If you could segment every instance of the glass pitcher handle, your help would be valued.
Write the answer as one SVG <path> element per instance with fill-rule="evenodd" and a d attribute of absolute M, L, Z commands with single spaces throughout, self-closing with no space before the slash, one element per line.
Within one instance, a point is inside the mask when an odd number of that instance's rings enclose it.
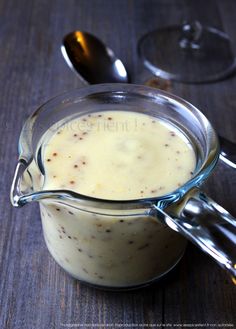
<path fill-rule="evenodd" d="M 208 254 L 222 267 L 230 273 L 235 283 L 236 283 L 236 219 L 232 216 L 223 208 L 201 191 L 196 188 L 188 193 L 186 197 L 178 203 L 170 206 L 164 210 L 155 207 L 157 211 L 157 216 L 166 224 L 171 228 L 180 233 L 195 244 L 203 251 Z"/>

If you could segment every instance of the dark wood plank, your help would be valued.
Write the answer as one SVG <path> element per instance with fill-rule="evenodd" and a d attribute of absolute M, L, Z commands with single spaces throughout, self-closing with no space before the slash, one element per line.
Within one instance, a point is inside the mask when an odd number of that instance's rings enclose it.
<path fill-rule="evenodd" d="M 139 291 L 118 293 L 106 292 L 87 287 L 72 279 L 59 268 L 49 254 L 44 243 L 37 204 L 32 204 L 18 210 L 12 208 L 9 201 L 9 191 L 17 155 L 17 142 L 21 127 L 27 116 L 42 103 L 53 96 L 71 88 L 82 87 L 81 83 L 65 64 L 59 50 L 62 36 L 72 30 L 79 29 L 94 33 L 113 48 L 116 54 L 122 58 L 127 66 L 134 82 L 142 83 L 151 76 L 142 66 L 137 57 L 136 49 L 138 38 L 149 30 L 182 20 L 184 1 L 164 0 L 66 0 L 31 0 L 0 0 L 0 29 L 1 50 L 0 55 L 0 89 L 1 97 L 0 120 L 0 179 L 1 189 L 0 200 L 1 204 L 0 227 L 0 328 L 15 329 L 63 328 L 63 324 L 101 324 L 100 328 L 105 328 L 105 324 L 137 324 L 200 323 L 236 323 L 235 309 L 236 293 L 227 275 L 214 263 L 193 246 L 189 245 L 186 254 L 176 269 L 160 282 Z M 195 85 L 171 84 L 172 91 L 192 102 L 203 111 L 213 123 L 218 132 L 226 137 L 236 141 L 235 120 L 236 101 L 235 97 L 236 77 L 224 81 L 208 85 Z M 207 190 L 214 198 L 225 206 L 236 216 L 235 202 L 236 182 L 235 172 L 220 164 L 215 173 L 208 183 Z M 207 0 L 198 9 L 204 9 L 204 18 L 210 17 L 216 26 L 223 27 L 229 34 L 234 45 L 236 44 L 235 25 L 235 17 L 236 5 L 234 0 L 217 1 L 219 9 L 219 16 L 207 15 Z"/>

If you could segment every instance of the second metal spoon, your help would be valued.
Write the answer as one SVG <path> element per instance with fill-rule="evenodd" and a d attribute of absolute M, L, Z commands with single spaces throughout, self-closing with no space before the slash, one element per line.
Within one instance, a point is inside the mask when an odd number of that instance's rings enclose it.
<path fill-rule="evenodd" d="M 122 62 L 115 56 L 114 52 L 93 35 L 86 32 L 78 31 L 74 32 L 70 33 L 64 37 L 61 49 L 63 56 L 70 68 L 82 78 L 82 80 L 90 84 L 105 83 L 109 82 L 114 83 L 128 83 L 128 74 Z"/>

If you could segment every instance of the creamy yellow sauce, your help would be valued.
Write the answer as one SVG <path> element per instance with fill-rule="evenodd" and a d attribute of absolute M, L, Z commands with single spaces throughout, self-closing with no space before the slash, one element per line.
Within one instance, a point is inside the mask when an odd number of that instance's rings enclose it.
<path fill-rule="evenodd" d="M 139 113 L 119 111 L 109 111 L 89 115 L 75 119 L 62 126 L 54 133 L 50 130 L 44 137 L 43 141 L 42 156 L 45 173 L 45 179 L 43 189 L 67 189 L 99 198 L 124 200 L 159 196 L 171 192 L 190 179 L 195 167 L 195 157 L 193 149 L 185 136 L 174 126 L 164 121 Z M 150 213 L 143 210 L 136 210 L 132 215 L 124 210 L 120 210 L 117 217 L 114 211 L 106 209 L 106 215 L 98 209 L 82 209 L 75 203 L 71 205 L 64 200 L 53 201 L 46 200 L 40 203 L 42 222 L 45 239 L 48 249 L 56 261 L 68 272 L 74 277 L 86 282 L 107 287 L 127 287 L 140 285 L 158 278 L 168 271 L 178 262 L 186 246 L 186 242 L 184 238 L 158 221 L 154 212 Z"/>
<path fill-rule="evenodd" d="M 195 168 L 195 154 L 189 142 L 183 134 L 173 126 L 162 120 L 143 114 L 121 111 L 108 111 L 84 116 L 69 122 L 63 126 L 48 140 L 43 152 L 44 166 L 46 179 L 44 189 L 68 189 L 87 195 L 105 199 L 124 200 L 158 196 L 171 192 L 189 180 Z"/>

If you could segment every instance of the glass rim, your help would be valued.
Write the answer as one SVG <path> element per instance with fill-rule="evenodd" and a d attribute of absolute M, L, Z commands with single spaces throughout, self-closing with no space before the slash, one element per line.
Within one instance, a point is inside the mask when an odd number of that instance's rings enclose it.
<path fill-rule="evenodd" d="M 194 172 L 193 177 L 181 186 L 171 192 L 164 195 L 154 197 L 123 200 L 104 199 L 77 193 L 71 190 L 64 189 L 52 190 L 44 190 L 38 191 L 25 195 L 21 195 L 19 200 L 22 205 L 32 201 L 47 199 L 54 199 L 59 201 L 79 202 L 80 205 L 85 206 L 106 209 L 118 209 L 123 210 L 128 209 L 147 208 L 154 204 L 162 208 L 171 203 L 177 201 L 191 189 L 201 184 L 210 174 L 214 168 L 219 158 L 219 145 L 217 135 L 211 124 L 204 114 L 193 105 L 180 97 L 159 89 L 135 84 L 127 84 L 110 83 L 106 84 L 91 85 L 83 88 L 79 88 L 64 92 L 50 99 L 39 107 L 26 121 L 21 132 L 19 142 L 19 150 L 20 158 L 29 165 L 34 157 L 36 161 L 32 147 L 32 133 L 38 117 L 40 113 L 47 111 L 47 107 L 54 104 L 68 103 L 73 99 L 82 99 L 92 95 L 105 93 L 120 94 L 129 94 L 156 99 L 163 99 L 168 102 L 172 101 L 176 104 L 183 107 L 196 118 L 204 123 L 205 130 L 211 132 L 207 134 L 204 132 L 206 138 L 206 142 L 209 147 L 208 155 L 204 159 L 197 171 Z"/>

